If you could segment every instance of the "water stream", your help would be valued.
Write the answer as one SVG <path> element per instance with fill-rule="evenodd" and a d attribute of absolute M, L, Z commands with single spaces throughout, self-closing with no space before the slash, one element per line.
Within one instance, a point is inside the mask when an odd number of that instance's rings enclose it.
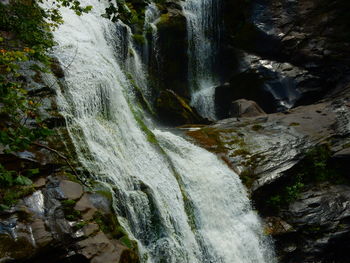
<path fill-rule="evenodd" d="M 116 25 L 99 15 L 104 12 L 104 1 L 92 0 L 81 0 L 82 4 L 94 5 L 93 11 L 89 14 L 79 17 L 69 10 L 62 10 L 65 22 L 53 35 L 58 44 L 54 54 L 65 68 L 65 86 L 57 90 L 60 110 L 67 120 L 69 132 L 77 151 L 80 163 L 93 175 L 95 179 L 106 183 L 115 194 L 115 210 L 121 223 L 132 239 L 137 240 L 142 262 L 153 263 L 275 263 L 269 240 L 262 234 L 262 227 L 258 217 L 252 209 L 245 190 L 237 175 L 214 155 L 171 132 L 157 128 L 135 103 L 131 78 L 144 83 L 143 89 L 147 89 L 140 58 L 133 46 L 126 26 L 120 23 Z M 125 55 L 129 61 L 125 63 Z"/>
<path fill-rule="evenodd" d="M 192 94 L 191 103 L 198 111 L 202 116 L 211 119 L 216 120 L 214 97 L 215 87 L 219 85 L 219 82 L 214 74 L 214 70 L 215 60 L 217 56 L 218 48 L 220 37 L 220 33 L 218 20 L 221 0 L 185 0 L 182 5 L 187 21 L 187 27 L 189 46 L 188 52 L 189 60 L 189 83 Z"/>

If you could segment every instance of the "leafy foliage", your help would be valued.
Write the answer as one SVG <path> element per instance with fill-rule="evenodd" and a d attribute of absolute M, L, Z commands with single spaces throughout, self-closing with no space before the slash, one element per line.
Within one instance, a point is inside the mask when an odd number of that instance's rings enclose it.
<path fill-rule="evenodd" d="M 44 139 L 53 133 L 40 118 L 38 111 L 40 104 L 40 99 L 28 95 L 29 87 L 23 72 L 24 65 L 31 65 L 32 69 L 39 73 L 48 71 L 51 60 L 46 52 L 55 45 L 51 32 L 63 22 L 59 9 L 62 5 L 72 9 L 78 16 L 91 10 L 91 6 L 81 6 L 79 1 L 57 0 L 53 6 L 47 9 L 40 8 L 38 4 L 45 0 L 13 0 L 8 4 L 0 3 L 0 116 L 1 120 L 0 127 L 0 150 L 6 154 L 20 152 L 29 149 L 36 141 Z M 12 204 L 25 193 L 29 193 L 27 186 L 32 184 L 30 177 L 40 171 L 36 169 L 8 170 L 6 164 L 0 164 L 0 193 L 2 208 Z"/>

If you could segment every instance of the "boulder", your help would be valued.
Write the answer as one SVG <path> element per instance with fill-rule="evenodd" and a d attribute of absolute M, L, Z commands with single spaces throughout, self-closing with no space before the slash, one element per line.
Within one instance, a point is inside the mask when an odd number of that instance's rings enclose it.
<path fill-rule="evenodd" d="M 186 19 L 182 11 L 181 5 L 180 5 L 174 1 L 169 1 L 161 12 L 162 12 L 161 16 L 156 25 L 158 29 L 158 40 L 159 56 L 155 56 L 158 61 L 154 61 L 151 65 L 150 71 L 153 79 L 159 89 L 163 91 L 169 89 L 184 97 L 190 97 L 187 80 L 188 80 L 188 59 L 187 52 L 188 48 Z"/>
<path fill-rule="evenodd" d="M 252 100 L 256 102 L 265 112 L 270 113 L 277 111 L 277 105 L 273 95 L 264 89 L 265 80 L 264 80 L 263 76 L 258 73 L 253 71 L 247 70 L 247 71 L 235 74 L 229 81 L 223 85 L 216 87 L 215 92 L 215 102 L 217 115 L 219 119 L 230 118 L 231 102 L 236 100 L 243 99 Z"/>
<path fill-rule="evenodd" d="M 107 237 L 104 233 L 100 232 L 92 237 L 90 237 L 77 243 L 77 244 L 80 249 L 80 253 L 90 260 L 91 263 L 96 263 L 115 262 L 119 262 L 122 251 L 118 248 L 116 248 L 113 244 Z"/>
<path fill-rule="evenodd" d="M 68 199 L 75 200 L 80 198 L 83 194 L 83 188 L 80 184 L 70 181 L 66 180 L 62 180 L 60 183 L 60 188 L 63 193 L 65 198 Z"/>
<path fill-rule="evenodd" d="M 230 114 L 231 117 L 252 117 L 264 115 L 266 114 L 260 107 L 256 102 L 249 100 L 244 99 L 240 99 L 240 100 L 233 101 L 231 105 Z"/>
<path fill-rule="evenodd" d="M 40 263 L 48 262 L 48 255 L 50 255 L 49 261 L 53 263 L 64 262 L 138 262 L 138 257 L 133 241 L 127 241 L 131 244 L 128 248 L 118 239 L 122 238 L 128 240 L 124 232 L 120 232 L 121 227 L 111 209 L 111 202 L 105 195 L 97 193 L 84 193 L 80 184 L 69 180 L 61 175 L 56 177 L 50 176 L 46 179 L 46 184 L 41 183 L 39 190 L 20 200 L 17 205 L 8 210 L 0 211 L 0 262 L 6 262 L 10 259 L 17 262 Z M 75 217 L 67 217 L 67 213 L 75 215 Z M 105 223 L 109 218 L 115 218 L 108 223 Z M 72 206 L 68 210 L 67 207 L 71 202 Z"/>
<path fill-rule="evenodd" d="M 86 221 L 88 221 L 92 219 L 95 213 L 96 212 L 98 211 L 95 206 L 91 202 L 88 194 L 84 194 L 81 198 L 76 204 L 74 208 L 76 210 L 81 212 L 82 214 L 82 218 Z"/>
<path fill-rule="evenodd" d="M 186 124 L 201 123 L 206 122 L 199 115 L 195 109 L 191 107 L 186 99 L 181 97 L 171 90 L 165 90 L 160 93 L 157 99 L 156 103 L 156 107 L 159 117 L 162 122 L 172 126 L 177 126 Z"/>

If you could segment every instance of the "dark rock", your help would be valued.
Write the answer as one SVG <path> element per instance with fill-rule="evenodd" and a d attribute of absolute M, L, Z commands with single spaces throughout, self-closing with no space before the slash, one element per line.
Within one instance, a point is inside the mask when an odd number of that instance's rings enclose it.
<path fill-rule="evenodd" d="M 279 105 L 275 105 L 273 110 L 279 110 L 295 106 L 313 103 L 320 99 L 330 91 L 336 88 L 344 88 L 349 81 L 350 61 L 348 54 L 350 48 L 349 44 L 350 39 L 346 29 L 350 26 L 345 14 L 349 7 L 349 2 L 345 0 L 336 0 L 331 3 L 324 1 L 311 0 L 307 1 L 242 1 L 223 1 L 225 11 L 223 16 L 225 27 L 223 34 L 222 49 L 223 71 L 225 81 L 238 73 L 248 71 L 257 72 L 264 80 L 264 90 L 271 94 Z M 255 98 L 247 96 L 239 97 L 257 101 L 265 111 L 270 112 Z M 235 88 L 235 82 L 231 81 L 231 87 Z M 288 68 L 282 65 L 288 63 Z M 289 74 L 295 72 L 295 76 Z M 272 89 L 268 89 L 269 85 Z M 232 99 L 240 99 L 236 97 Z"/>
<path fill-rule="evenodd" d="M 58 61 L 58 60 L 54 58 L 53 57 L 50 65 L 51 69 L 51 70 L 56 77 L 59 78 L 63 78 L 65 76 L 64 71 L 62 67 Z"/>
<path fill-rule="evenodd" d="M 348 176 L 350 173 L 350 165 L 349 167 L 350 159 L 350 148 L 348 147 L 346 148 L 336 152 L 332 157 L 332 161 L 333 165 L 337 167 L 344 175 Z M 345 147 L 348 146 L 347 144 Z"/>
<path fill-rule="evenodd" d="M 186 99 L 181 97 L 171 90 L 166 90 L 161 92 L 156 102 L 156 107 L 159 117 L 162 122 L 172 126 L 176 126 L 186 124 L 203 123 L 204 121 L 199 115 L 194 108 L 191 107 Z"/>
<path fill-rule="evenodd" d="M 262 108 L 266 112 L 270 113 L 276 111 L 276 104 L 272 95 L 272 94 L 263 89 L 264 81 L 262 76 L 255 72 L 247 71 L 234 75 L 230 81 L 230 82 L 225 85 L 220 86 L 216 88 L 215 93 L 215 101 L 217 116 L 221 119 L 228 118 L 231 104 L 232 101 L 240 99 L 244 99 L 256 101 Z"/>
<path fill-rule="evenodd" d="M 338 99 L 328 100 L 321 103 L 312 105 L 299 107 L 284 113 L 267 114 L 266 116 L 250 117 L 241 118 L 238 120 L 234 118 L 220 121 L 213 125 L 188 133 L 192 137 L 197 140 L 207 149 L 223 155 L 228 162 L 240 173 L 244 170 L 252 168 L 256 178 L 251 182 L 253 191 L 279 178 L 286 171 L 292 167 L 300 160 L 304 157 L 307 150 L 334 137 L 341 137 L 338 142 L 333 141 L 341 148 L 348 143 L 347 137 L 350 132 L 349 122 L 350 112 L 350 107 L 344 107 L 348 100 L 344 94 L 340 94 Z"/>
<path fill-rule="evenodd" d="M 188 66 L 187 48 L 188 50 L 187 34 L 186 19 L 182 12 L 181 6 L 178 3 L 174 2 L 174 4 L 168 4 L 166 9 L 162 10 L 162 14 L 157 24 L 156 25 L 158 29 L 158 42 L 159 52 L 161 55 L 159 58 L 158 65 L 159 71 L 152 73 L 153 77 L 157 83 L 158 88 L 163 91 L 169 89 L 184 97 L 189 97 L 188 82 L 187 84 L 188 74 Z M 151 69 L 151 71 L 155 69 Z"/>
<path fill-rule="evenodd" d="M 332 185 L 320 185 L 301 194 L 299 198 L 295 202 L 291 203 L 288 209 L 280 212 L 280 217 L 293 227 L 293 233 L 283 233 L 276 237 L 276 244 L 281 257 L 281 262 L 296 262 L 303 259 L 303 262 L 347 262 L 348 256 L 347 252 L 350 247 L 349 243 L 344 241 L 350 237 L 350 206 L 350 186 Z M 288 249 L 291 246 L 295 247 L 292 251 Z M 285 242 L 286 238 L 290 241 Z"/>
<path fill-rule="evenodd" d="M 350 147 L 348 148 L 346 148 L 341 150 L 337 152 L 333 155 L 333 158 L 340 159 L 346 159 L 348 162 L 350 159 Z"/>
<path fill-rule="evenodd" d="M 77 259 L 77 262 L 122 262 L 127 257 L 130 261 L 125 262 L 138 262 L 138 257 L 134 250 L 124 246 L 119 240 L 113 238 L 111 233 L 105 233 L 101 232 L 100 227 L 94 220 L 94 216 L 96 212 L 107 217 L 111 217 L 110 202 L 107 210 L 95 207 L 93 204 L 99 200 L 98 204 L 108 202 L 105 197 L 97 193 L 91 194 L 83 193 L 82 188 L 78 183 L 66 180 L 59 177 L 49 177 L 46 183 L 41 190 L 37 191 L 21 200 L 16 206 L 9 210 L 0 214 L 0 261 L 2 262 L 8 259 L 15 260 L 15 262 L 28 262 L 43 263 L 48 261 L 47 256 L 49 253 L 53 257 L 51 262 L 55 263 L 62 262 L 76 262 L 68 260 L 68 258 Z M 81 212 L 83 220 L 77 218 L 76 221 L 68 221 L 65 217 L 64 210 L 61 202 L 63 198 L 75 199 L 80 198 L 75 205 L 74 209 Z M 86 223 L 81 230 L 74 228 L 80 223 Z M 95 201 L 90 202 L 90 197 Z M 108 227 L 112 229 L 110 225 Z"/>

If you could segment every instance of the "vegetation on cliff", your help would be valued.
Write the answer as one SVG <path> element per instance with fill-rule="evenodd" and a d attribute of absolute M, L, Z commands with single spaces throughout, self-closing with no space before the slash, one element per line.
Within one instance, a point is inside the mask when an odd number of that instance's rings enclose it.
<path fill-rule="evenodd" d="M 0 114 L 2 122 L 0 124 L 0 150 L 2 154 L 9 155 L 26 150 L 53 133 L 42 119 L 39 113 L 41 98 L 31 96 L 33 88 L 27 78 L 28 69 L 36 73 L 32 80 L 41 79 L 40 74 L 49 72 L 53 61 L 46 53 L 55 45 L 51 32 L 64 22 L 58 8 L 64 6 L 74 10 L 77 15 L 88 12 L 92 9 L 92 6 L 81 6 L 79 2 L 62 0 L 56 1 L 54 5 L 49 8 L 42 8 L 38 6 L 45 1 L 23 0 L 13 0 L 8 3 L 0 3 L 0 11 L 1 15 L 0 22 Z M 24 193 L 28 193 L 28 187 L 20 187 L 31 185 L 31 177 L 39 173 L 38 169 L 29 169 L 25 167 L 11 167 L 5 162 L 0 162 L 0 183 L 1 187 L 0 198 L 4 208 L 12 204 Z"/>

